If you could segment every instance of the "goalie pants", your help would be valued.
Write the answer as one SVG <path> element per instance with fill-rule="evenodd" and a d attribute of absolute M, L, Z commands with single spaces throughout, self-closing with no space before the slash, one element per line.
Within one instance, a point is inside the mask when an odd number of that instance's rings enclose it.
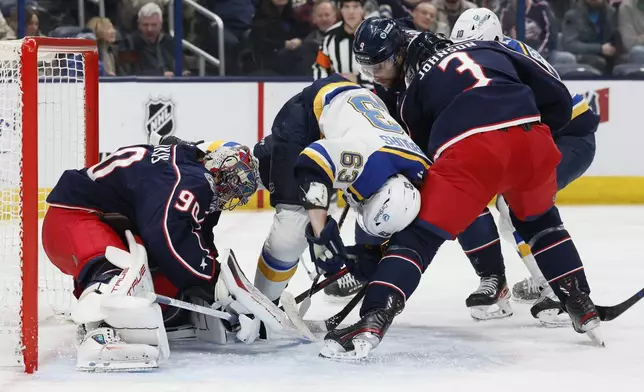
<path fill-rule="evenodd" d="M 74 293 L 77 298 L 92 280 L 95 271 L 99 269 L 104 273 L 110 270 L 105 254 L 106 246 L 112 246 L 127 251 L 128 249 L 119 236 L 110 226 L 101 220 L 99 213 L 80 209 L 70 209 L 50 206 L 44 218 L 42 230 L 42 241 L 44 250 L 49 260 L 64 274 L 74 278 Z M 174 297 L 178 296 L 178 291 L 165 276 L 151 268 L 156 293 Z M 167 315 L 164 308 L 164 319 L 168 319 Z M 137 236 L 137 242 L 142 243 Z"/>

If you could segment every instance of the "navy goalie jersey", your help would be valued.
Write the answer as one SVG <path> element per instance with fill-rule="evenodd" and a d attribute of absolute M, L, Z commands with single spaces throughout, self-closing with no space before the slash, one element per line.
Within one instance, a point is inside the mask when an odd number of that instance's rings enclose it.
<path fill-rule="evenodd" d="M 415 142 L 426 149 L 428 156 L 435 161 L 445 149 L 471 135 L 528 123 L 543 122 L 555 132 L 566 126 L 570 120 L 572 109 L 571 97 L 566 87 L 557 79 L 532 59 L 509 49 L 499 42 L 472 41 L 453 45 L 437 52 L 423 63 L 416 75 L 410 80 L 407 90 L 400 99 L 399 111 L 400 117 Z"/>
<path fill-rule="evenodd" d="M 216 250 L 213 239 L 213 228 L 217 222 L 221 211 L 214 211 L 214 179 L 208 170 L 197 159 L 199 151 L 197 147 L 185 145 L 161 146 L 137 145 L 121 148 L 96 165 L 86 169 L 65 171 L 47 199 L 47 203 L 53 206 L 86 210 L 98 213 L 119 213 L 129 218 L 140 236 L 147 250 L 150 267 L 160 266 L 171 282 L 180 290 L 210 281 L 215 271 Z"/>

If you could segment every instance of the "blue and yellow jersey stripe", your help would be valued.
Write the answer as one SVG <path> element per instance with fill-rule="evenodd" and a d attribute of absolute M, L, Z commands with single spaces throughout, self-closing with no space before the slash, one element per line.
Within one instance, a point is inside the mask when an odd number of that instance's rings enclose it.
<path fill-rule="evenodd" d="M 326 106 L 339 94 L 345 91 L 362 88 L 362 87 L 354 83 L 347 81 L 336 82 L 330 83 L 320 88 L 316 95 L 314 99 L 313 106 L 313 110 L 316 117 L 317 121 L 319 121 L 323 111 Z"/>
<path fill-rule="evenodd" d="M 431 167 L 431 162 L 425 155 L 421 154 L 411 151 L 390 146 L 386 146 L 379 149 L 378 151 L 384 152 L 389 154 L 393 154 L 408 160 L 415 161 L 421 163 L 425 170 L 429 170 L 430 165 Z"/>
<path fill-rule="evenodd" d="M 571 120 L 574 119 L 585 112 L 589 110 L 590 110 L 590 108 L 587 101 L 586 101 L 584 97 L 578 94 L 574 94 L 572 97 L 572 101 L 573 109 L 572 111 Z"/>
<path fill-rule="evenodd" d="M 335 182 L 335 166 L 333 162 L 329 155 L 323 146 L 317 143 L 312 143 L 299 154 L 305 156 L 308 158 L 326 174 L 331 182 Z"/>

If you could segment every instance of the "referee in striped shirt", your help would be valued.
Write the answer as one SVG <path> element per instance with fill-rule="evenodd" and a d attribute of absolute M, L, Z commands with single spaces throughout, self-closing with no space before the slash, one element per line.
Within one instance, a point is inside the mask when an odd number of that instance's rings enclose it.
<path fill-rule="evenodd" d="M 338 3 L 340 7 L 341 18 L 341 22 L 332 25 L 326 33 L 318 53 L 315 64 L 313 66 L 315 79 L 326 77 L 333 73 L 339 73 L 344 77 L 353 82 L 357 83 L 366 88 L 373 89 L 373 80 L 366 77 L 360 74 L 358 65 L 355 60 L 352 50 L 355 31 L 364 18 L 363 0 L 339 0 Z"/>

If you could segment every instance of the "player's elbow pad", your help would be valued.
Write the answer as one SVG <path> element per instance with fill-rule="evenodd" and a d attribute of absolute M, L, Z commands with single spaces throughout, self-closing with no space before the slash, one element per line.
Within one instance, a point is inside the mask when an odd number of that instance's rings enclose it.
<path fill-rule="evenodd" d="M 302 205 L 306 210 L 317 209 L 322 209 L 326 210 L 329 208 L 331 188 L 326 184 L 315 181 L 305 181 L 300 183 L 300 190 Z"/>

